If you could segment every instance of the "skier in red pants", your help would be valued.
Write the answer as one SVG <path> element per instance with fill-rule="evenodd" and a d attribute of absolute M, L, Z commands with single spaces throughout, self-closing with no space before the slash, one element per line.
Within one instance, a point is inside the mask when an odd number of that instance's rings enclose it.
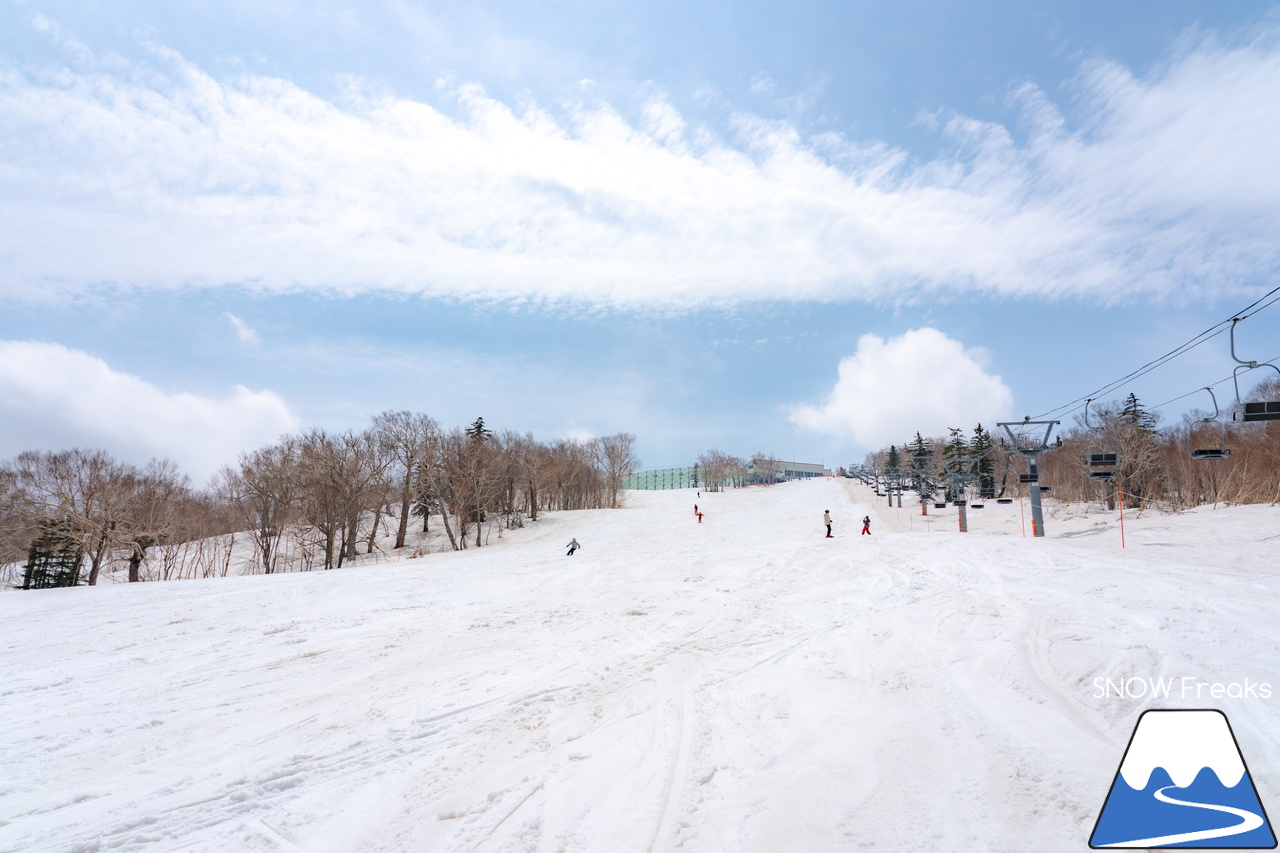
<path fill-rule="evenodd" d="M 864 516 L 863 522 L 863 526 L 861 534 L 870 535 L 870 530 L 869 528 L 871 520 L 870 520 L 869 516 Z"/>

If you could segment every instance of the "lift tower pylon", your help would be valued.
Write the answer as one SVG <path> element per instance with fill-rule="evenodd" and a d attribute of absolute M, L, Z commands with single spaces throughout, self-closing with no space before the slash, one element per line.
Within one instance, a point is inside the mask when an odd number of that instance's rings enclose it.
<path fill-rule="evenodd" d="M 1027 473 L 1019 477 L 1020 481 L 1027 484 L 1031 498 L 1034 537 L 1041 537 L 1045 536 L 1041 498 L 1041 487 L 1039 481 L 1039 455 L 1053 448 L 1048 440 L 1054 426 L 1058 425 L 1061 421 L 1032 421 L 1028 415 L 1022 422 L 1001 422 L 996 425 L 1003 428 L 1010 438 L 1014 450 L 1023 455 L 1027 462 L 1028 469 Z"/>

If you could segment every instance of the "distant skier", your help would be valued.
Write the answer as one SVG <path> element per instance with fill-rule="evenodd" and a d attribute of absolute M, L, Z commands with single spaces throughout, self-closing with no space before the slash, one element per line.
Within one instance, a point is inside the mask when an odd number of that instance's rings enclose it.
<path fill-rule="evenodd" d="M 582 547 L 577 541 L 574 537 L 568 545 L 568 549 L 567 556 L 572 556 L 576 550 Z"/>
<path fill-rule="evenodd" d="M 870 535 L 870 525 L 871 521 L 869 515 L 864 517 L 863 522 L 863 526 L 861 534 Z"/>
<path fill-rule="evenodd" d="M 702 523 L 703 513 L 699 511 L 696 515 L 697 515 L 697 519 L 698 523 Z"/>
<path fill-rule="evenodd" d="M 697 504 L 695 502 L 693 509 L 695 515 L 699 514 L 699 509 Z"/>
<path fill-rule="evenodd" d="M 833 538 L 832 533 L 832 519 L 828 510 L 824 510 L 823 521 L 826 527 L 826 538 Z"/>

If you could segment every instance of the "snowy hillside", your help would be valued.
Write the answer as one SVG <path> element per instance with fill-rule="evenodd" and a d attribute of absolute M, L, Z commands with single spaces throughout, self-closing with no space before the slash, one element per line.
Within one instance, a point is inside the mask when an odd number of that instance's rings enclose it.
<path fill-rule="evenodd" d="M 1047 540 L 1023 538 L 1018 504 L 973 511 L 969 535 L 956 533 L 953 509 L 926 522 L 912 508 L 890 509 L 855 482 L 821 480 L 694 497 L 693 491 L 629 493 L 625 509 L 553 514 L 489 547 L 337 572 L 52 590 L 0 596 L 0 851 L 700 851 L 1082 851 L 1140 712 L 1149 707 L 1217 707 L 1228 715 L 1264 804 L 1280 813 L 1280 575 L 1275 567 L 1280 508 L 1247 507 L 1128 519 L 1124 551 L 1112 516 L 1049 516 Z M 1193 693 L 1161 700 L 1101 694 L 1096 684 L 1135 678 L 1193 685 Z M 1194 695 L 1195 684 L 1242 684 L 1271 684 L 1271 698 Z M 836 539 L 822 538 L 822 510 L 835 516 Z M 585 547 L 572 558 L 561 548 L 572 536 Z M 873 536 L 858 536 L 859 519 L 869 512 Z"/>

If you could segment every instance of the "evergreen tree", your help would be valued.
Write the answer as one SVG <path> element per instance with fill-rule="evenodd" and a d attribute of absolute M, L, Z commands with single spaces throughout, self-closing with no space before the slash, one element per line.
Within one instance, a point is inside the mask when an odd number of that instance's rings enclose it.
<path fill-rule="evenodd" d="M 930 443 L 917 432 L 914 439 L 908 446 L 910 452 L 912 465 L 918 468 L 923 468 L 927 470 L 932 464 L 933 456 L 933 449 Z"/>
<path fill-rule="evenodd" d="M 41 535 L 33 541 L 30 547 L 24 573 L 23 589 L 75 586 L 79 583 L 79 574 L 83 558 L 83 552 L 78 542 L 68 534 L 69 520 L 44 519 L 40 524 Z"/>
<path fill-rule="evenodd" d="M 926 501 L 932 499 L 932 492 L 925 478 L 925 472 L 931 471 L 933 467 L 933 450 L 929 442 L 917 432 L 914 439 L 909 445 L 912 466 L 915 471 L 914 486 L 920 492 L 922 501 Z"/>
<path fill-rule="evenodd" d="M 1120 418 L 1137 428 L 1141 432 L 1154 435 L 1159 417 L 1143 408 L 1135 394 L 1131 392 L 1125 401 L 1124 406 L 1120 413 Z"/>
<path fill-rule="evenodd" d="M 492 435 L 492 431 L 486 428 L 483 417 L 478 417 L 467 430 L 467 434 L 472 438 L 478 440 L 484 440 L 488 438 Z"/>
<path fill-rule="evenodd" d="M 944 449 L 944 457 L 946 461 L 946 470 L 953 474 L 968 474 L 968 464 L 961 460 L 968 458 L 970 448 L 968 442 L 960 428 L 949 428 L 950 437 Z"/>
<path fill-rule="evenodd" d="M 886 467 L 889 473 L 895 473 L 901 466 L 901 460 L 899 452 L 895 445 L 891 445 L 888 452 L 886 460 Z"/>
<path fill-rule="evenodd" d="M 970 445 L 971 455 L 977 458 L 977 472 L 981 493 L 993 493 L 995 488 L 994 469 L 992 458 L 993 441 L 989 432 L 985 431 L 980 422 L 975 428 Z"/>
<path fill-rule="evenodd" d="M 960 428 L 949 428 L 950 437 L 943 449 L 944 465 L 944 470 L 946 474 L 954 476 L 967 476 L 970 470 L 969 455 L 969 446 L 966 438 Z M 959 496 L 953 492 L 954 481 L 948 477 L 946 488 L 946 500 L 954 500 Z"/>

